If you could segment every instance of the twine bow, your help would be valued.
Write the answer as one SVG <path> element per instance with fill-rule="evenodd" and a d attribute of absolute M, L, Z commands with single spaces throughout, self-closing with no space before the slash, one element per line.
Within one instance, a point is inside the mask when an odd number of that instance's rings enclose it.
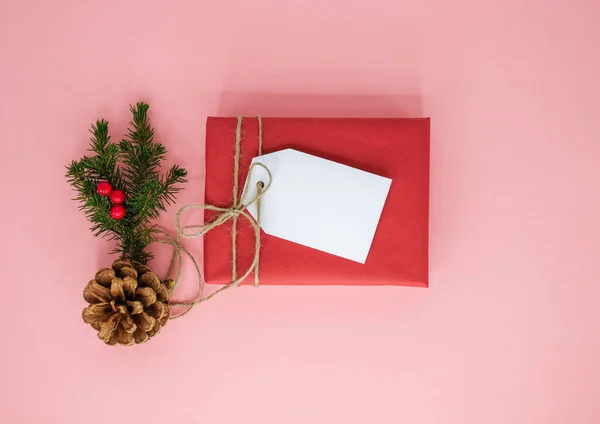
<path fill-rule="evenodd" d="M 209 204 L 191 204 L 181 207 L 176 215 L 177 236 L 173 238 L 165 231 L 157 230 L 162 237 L 157 242 L 171 245 L 173 249 L 173 254 L 167 275 L 172 275 L 173 269 L 177 263 L 177 269 L 173 285 L 170 291 L 170 296 L 180 283 L 182 272 L 182 254 L 186 255 L 194 265 L 197 274 L 199 290 L 195 300 L 187 302 L 169 302 L 173 306 L 185 307 L 184 311 L 170 318 L 174 319 L 184 316 L 196 305 L 210 299 L 219 293 L 232 287 L 237 287 L 254 271 L 254 285 L 259 285 L 259 269 L 261 241 L 260 236 L 260 200 L 271 186 L 272 178 L 270 170 L 261 163 L 253 163 L 248 170 L 248 176 L 243 191 L 243 196 L 239 198 L 239 164 L 241 153 L 241 137 L 242 117 L 238 117 L 236 131 L 233 175 L 234 179 L 233 190 L 233 204 L 229 207 L 221 207 Z M 181 245 L 181 239 L 190 239 L 202 237 L 213 229 L 232 219 L 232 230 L 231 234 L 232 246 L 232 281 L 203 298 L 202 294 L 205 282 L 202 276 L 199 265 L 191 253 Z M 239 217 L 245 218 L 253 228 L 255 236 L 254 258 L 251 264 L 245 272 L 238 276 L 237 263 L 237 221 Z M 184 212 L 193 209 L 214 211 L 219 214 L 213 219 L 203 224 L 181 225 L 181 217 Z M 257 167 L 263 168 L 267 172 L 268 180 L 267 184 L 261 181 L 257 183 L 257 194 L 246 203 L 252 171 Z M 262 121 L 259 116 L 259 157 L 262 153 Z M 257 207 L 257 217 L 255 221 L 246 209 L 255 203 Z"/>

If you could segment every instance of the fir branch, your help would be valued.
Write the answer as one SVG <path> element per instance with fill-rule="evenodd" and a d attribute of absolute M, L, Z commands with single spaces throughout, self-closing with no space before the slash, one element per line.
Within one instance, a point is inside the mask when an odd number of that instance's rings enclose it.
<path fill-rule="evenodd" d="M 166 151 L 165 147 L 161 144 L 154 141 L 154 131 L 149 122 L 147 115 L 148 105 L 144 103 L 138 103 L 130 109 L 133 115 L 133 120 L 124 139 L 119 144 L 120 149 L 123 154 L 123 161 L 126 166 L 123 172 L 130 192 L 145 180 L 148 175 L 157 173 L 161 163 L 165 159 Z"/>
<path fill-rule="evenodd" d="M 162 181 L 163 191 L 160 195 L 166 204 L 170 204 L 175 202 L 175 198 L 176 194 L 180 192 L 182 187 L 178 186 L 187 182 L 187 171 L 177 165 L 171 167 Z"/>
<path fill-rule="evenodd" d="M 90 130 L 94 137 L 92 137 L 89 150 L 94 152 L 99 156 L 103 155 L 110 142 L 110 137 L 108 134 L 108 121 L 102 119 L 97 121 L 96 125 L 92 125 L 92 127 Z"/>
<path fill-rule="evenodd" d="M 155 219 L 159 217 L 160 212 L 165 210 L 161 197 L 162 188 L 160 180 L 157 176 L 152 176 L 141 182 L 137 187 L 128 204 L 136 217 L 138 223 L 146 222 L 151 219 Z"/>
<path fill-rule="evenodd" d="M 108 122 L 102 119 L 97 121 L 90 130 L 92 134 L 89 151 L 96 154 L 93 156 L 83 156 L 80 161 L 83 167 L 88 170 L 91 176 L 99 180 L 105 180 L 110 181 L 115 188 L 119 188 L 123 187 L 123 180 L 120 169 L 117 165 L 121 157 L 121 153 L 118 145 L 110 143 L 110 137 L 108 134 Z"/>
<path fill-rule="evenodd" d="M 156 231 L 151 221 L 159 217 L 161 211 L 165 211 L 167 206 L 175 201 L 175 196 L 181 189 L 180 185 L 186 182 L 187 171 L 175 164 L 163 175 L 159 174 L 160 167 L 166 156 L 166 148 L 160 143 L 154 141 L 154 131 L 147 117 L 148 105 L 144 103 L 138 103 L 130 108 L 133 118 L 125 138 L 117 144 L 111 143 L 108 133 L 108 121 L 99 120 L 91 127 L 90 152 L 94 154 L 84 156 L 78 161 L 73 161 L 68 165 L 66 174 L 67 180 L 79 194 L 75 199 L 79 201 L 81 209 L 92 224 L 91 229 L 95 236 L 103 236 L 115 241 L 117 246 L 112 253 L 120 253 L 122 257 L 145 263 L 153 257 L 146 249 L 155 239 Z M 96 192 L 99 181 L 108 181 L 113 187 L 125 191 L 125 217 L 120 220 L 113 219 L 110 213 L 111 205 L 110 200 Z"/>

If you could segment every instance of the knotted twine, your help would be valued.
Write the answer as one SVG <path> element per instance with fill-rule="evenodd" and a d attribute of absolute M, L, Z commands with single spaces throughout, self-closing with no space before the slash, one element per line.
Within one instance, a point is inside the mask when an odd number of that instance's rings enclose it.
<path fill-rule="evenodd" d="M 181 312 L 169 319 L 175 319 L 183 316 L 190 312 L 195 306 L 210 299 L 223 291 L 239 285 L 254 271 L 254 285 L 259 286 L 259 269 L 261 241 L 260 236 L 260 200 L 271 186 L 272 176 L 270 171 L 264 164 L 256 162 L 249 167 L 247 179 L 243 191 L 243 196 L 239 197 L 239 165 L 241 153 L 242 125 L 242 117 L 238 117 L 235 135 L 235 147 L 233 173 L 233 199 L 231 207 L 221 207 L 209 204 L 189 204 L 179 209 L 176 215 L 176 223 L 177 235 L 174 239 L 166 232 L 162 230 L 156 230 L 162 238 L 158 239 L 158 243 L 172 245 L 173 253 L 167 275 L 172 275 L 173 268 L 177 265 L 174 283 L 170 290 L 170 298 L 181 281 L 183 262 L 183 255 L 187 256 L 193 264 L 198 278 L 198 292 L 194 300 L 186 302 L 181 301 L 169 302 L 171 306 L 186 308 Z M 208 295 L 203 297 L 203 291 L 205 282 L 197 262 L 193 256 L 181 243 L 181 239 L 192 239 L 202 237 L 213 229 L 229 221 L 232 221 L 231 239 L 232 243 L 232 281 Z M 255 237 L 254 255 L 252 263 L 242 275 L 238 276 L 237 263 L 237 222 L 239 216 L 248 220 L 254 231 Z M 218 216 L 203 224 L 181 225 L 181 217 L 184 212 L 192 209 L 198 209 L 218 212 Z M 257 194 L 246 203 L 245 199 L 248 195 L 251 172 L 257 167 L 261 167 L 267 172 L 269 180 L 266 185 L 260 180 L 257 184 Z M 258 116 L 259 129 L 258 146 L 258 156 L 262 155 L 262 138 L 263 134 L 262 121 Z M 257 216 L 255 221 L 246 209 L 256 203 L 257 207 Z"/>

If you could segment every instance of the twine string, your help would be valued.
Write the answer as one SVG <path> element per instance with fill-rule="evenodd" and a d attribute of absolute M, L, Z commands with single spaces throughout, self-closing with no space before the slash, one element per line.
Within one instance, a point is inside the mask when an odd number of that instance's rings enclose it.
<path fill-rule="evenodd" d="M 172 301 L 169 305 L 185 309 L 176 315 L 171 316 L 172 320 L 183 316 L 190 312 L 195 306 L 210 299 L 223 291 L 240 285 L 248 276 L 254 272 L 254 283 L 256 287 L 259 283 L 259 270 L 261 241 L 260 232 L 261 199 L 271 186 L 272 178 L 271 172 L 264 164 L 256 162 L 249 167 L 248 176 L 240 199 L 239 194 L 239 165 L 241 153 L 242 118 L 238 117 L 235 135 L 235 147 L 233 173 L 233 201 L 231 207 L 221 207 L 209 204 L 192 204 L 186 205 L 179 209 L 176 215 L 176 223 L 177 235 L 174 239 L 166 232 L 162 230 L 156 230 L 161 237 L 157 239 L 158 243 L 171 245 L 174 249 L 167 275 L 171 275 L 176 270 L 174 283 L 170 290 L 171 296 L 181 281 L 184 254 L 193 263 L 198 279 L 198 292 L 195 299 L 186 302 L 182 301 Z M 205 282 L 197 262 L 193 256 L 181 243 L 181 239 L 192 239 L 202 237 L 215 228 L 227 222 L 232 219 L 232 278 L 229 283 L 208 295 L 203 297 L 203 291 Z M 252 263 L 242 275 L 238 275 L 237 264 L 237 221 L 239 217 L 244 218 L 249 222 L 254 232 L 255 238 L 254 254 Z M 186 211 L 195 209 L 218 212 L 214 218 L 202 224 L 181 225 L 181 217 Z M 264 169 L 269 177 L 266 184 L 260 180 L 257 184 L 257 194 L 246 203 L 245 199 L 249 191 L 249 184 L 252 173 L 257 167 Z M 262 121 L 259 116 L 259 155 L 262 155 L 262 138 L 263 134 Z M 257 213 L 256 221 L 246 209 L 256 203 Z"/>

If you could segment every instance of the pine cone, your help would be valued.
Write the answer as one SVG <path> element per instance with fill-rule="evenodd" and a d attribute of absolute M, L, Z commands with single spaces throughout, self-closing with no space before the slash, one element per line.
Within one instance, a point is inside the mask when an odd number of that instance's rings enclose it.
<path fill-rule="evenodd" d="M 143 343 L 160 331 L 170 318 L 172 309 L 168 303 L 169 299 L 169 287 L 171 281 L 162 282 L 159 277 L 146 266 L 139 263 L 119 260 L 112 265 L 112 269 L 106 268 L 100 269 L 96 274 L 95 279 L 90 281 L 84 291 L 84 299 L 91 304 L 83 310 L 83 320 L 97 330 L 99 338 L 109 345 L 120 344 L 126 346 Z"/>

